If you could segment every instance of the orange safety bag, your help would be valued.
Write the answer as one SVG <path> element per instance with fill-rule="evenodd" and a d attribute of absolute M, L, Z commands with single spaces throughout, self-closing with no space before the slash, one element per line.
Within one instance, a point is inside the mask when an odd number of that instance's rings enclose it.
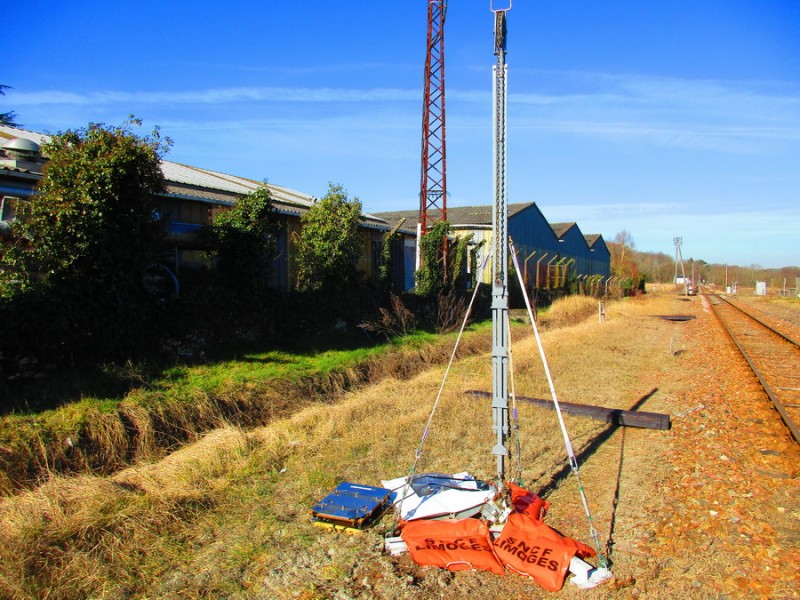
<path fill-rule="evenodd" d="M 552 504 L 532 492 L 524 488 L 513 483 L 508 483 L 507 486 L 510 491 L 511 500 L 514 512 L 526 514 L 537 520 L 542 520 L 550 506 Z"/>
<path fill-rule="evenodd" d="M 488 527 L 484 522 L 473 518 L 454 520 L 416 520 L 405 523 L 400 536 L 406 544 L 413 560 L 420 565 L 430 565 L 446 568 L 452 571 L 475 569 L 488 571 L 502 576 L 506 572 L 495 555 Z"/>
<path fill-rule="evenodd" d="M 495 551 L 498 558 L 505 566 L 521 575 L 529 576 L 545 589 L 551 591 L 559 591 L 563 585 L 570 562 L 573 556 L 587 557 L 596 554 L 591 548 L 575 540 L 563 536 L 542 522 L 522 513 L 512 513 L 504 527 L 502 533 L 494 543 Z"/>

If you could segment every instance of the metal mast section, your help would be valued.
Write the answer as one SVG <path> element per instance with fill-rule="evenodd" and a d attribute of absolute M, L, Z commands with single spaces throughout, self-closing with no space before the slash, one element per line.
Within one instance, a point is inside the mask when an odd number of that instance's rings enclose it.
<path fill-rule="evenodd" d="M 506 12 L 510 7 L 510 2 L 508 8 L 491 10 L 495 14 L 494 47 L 496 63 L 493 68 L 494 90 L 493 101 L 494 167 L 493 256 L 492 318 L 493 347 L 492 356 L 493 380 L 493 397 L 492 401 L 493 421 L 496 443 L 492 450 L 497 459 L 497 478 L 501 485 L 505 479 L 506 461 L 509 454 L 506 443 L 509 433 L 508 386 L 509 354 L 508 311 L 508 280 L 507 276 L 508 254 L 508 224 L 506 186 L 507 169 L 506 165 L 507 153 L 506 143 L 507 121 L 506 117 L 507 101 L 507 66 L 505 62 L 506 46 Z"/>
<path fill-rule="evenodd" d="M 421 178 L 418 238 L 427 233 L 429 229 L 439 222 L 446 221 L 446 167 L 445 90 L 444 41 L 444 26 L 448 0 L 428 0 L 427 46 L 424 79 Z M 421 267 L 418 242 L 417 268 Z"/>

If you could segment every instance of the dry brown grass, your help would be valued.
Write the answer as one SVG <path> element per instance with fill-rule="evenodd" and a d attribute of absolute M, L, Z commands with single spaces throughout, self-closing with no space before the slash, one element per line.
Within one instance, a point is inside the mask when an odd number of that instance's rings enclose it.
<path fill-rule="evenodd" d="M 548 310 L 544 312 L 540 319 L 543 326 L 550 328 L 558 328 L 576 324 L 581 322 L 591 317 L 598 315 L 598 299 L 590 297 L 577 295 L 575 296 L 568 296 L 558 300 L 551 305 Z"/>
<path fill-rule="evenodd" d="M 392 519 L 361 535 L 334 534 L 311 525 L 307 510 L 343 479 L 368 484 L 407 474 L 443 375 L 444 367 L 433 367 L 407 380 L 405 369 L 362 390 L 344 393 L 338 403 L 312 406 L 248 432 L 226 426 L 156 463 L 132 468 L 108 477 L 54 478 L 38 489 L 0 500 L 0 595 L 11 597 L 217 597 L 310 598 L 349 597 L 382 598 L 540 596 L 539 590 L 520 578 L 419 569 L 405 559 L 392 559 L 380 553 L 381 535 Z M 685 409 L 676 393 L 684 357 L 669 353 L 669 344 L 677 325 L 651 317 L 677 311 L 673 296 L 611 304 L 604 324 L 593 318 L 542 335 L 560 400 L 675 413 Z M 665 475 L 661 445 L 668 433 L 643 430 L 620 430 L 591 420 L 565 417 L 582 468 L 583 480 L 602 540 L 612 536 L 619 547 L 632 546 L 648 525 L 641 523 L 643 503 L 660 503 L 664 500 L 636 490 L 650 489 Z M 491 478 L 494 467 L 490 404 L 464 395 L 466 389 L 492 389 L 488 346 L 482 355 L 462 358 L 454 364 L 418 470 L 452 472 L 467 470 L 478 477 Z M 588 541 L 574 481 L 568 474 L 563 444 L 554 412 L 519 405 L 524 482 L 554 502 L 548 522 L 567 533 Z M 521 395 L 545 397 L 549 394 L 535 344 L 526 326 L 513 326 L 516 391 Z M 617 576 L 636 574 L 636 554 L 617 554 Z M 564 597 L 588 597 L 566 586 Z M 591 317 L 596 317 L 596 303 L 592 301 Z"/>

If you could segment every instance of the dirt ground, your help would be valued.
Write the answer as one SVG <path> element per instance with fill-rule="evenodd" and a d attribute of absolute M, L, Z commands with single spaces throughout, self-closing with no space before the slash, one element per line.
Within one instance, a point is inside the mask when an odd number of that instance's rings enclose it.
<path fill-rule="evenodd" d="M 688 361 L 684 364 L 690 385 L 676 394 L 672 430 L 658 453 L 664 461 L 660 470 L 661 481 L 640 481 L 643 493 L 659 498 L 660 510 L 646 519 L 656 526 L 637 533 L 638 539 L 617 539 L 617 560 L 631 567 L 630 576 L 637 581 L 629 590 L 630 597 L 732 597 L 797 598 L 800 593 L 800 448 L 789 436 L 756 380 L 733 348 L 702 301 L 687 304 L 698 320 L 685 324 Z M 624 552 L 631 552 L 630 560 L 621 560 Z M 616 574 L 626 575 L 622 563 Z M 647 434 L 630 431 L 625 436 Z"/>
<path fill-rule="evenodd" d="M 613 580 L 591 591 L 581 591 L 566 583 L 559 596 L 571 598 L 800 598 L 800 447 L 792 441 L 752 374 L 729 342 L 702 298 L 673 297 L 650 302 L 631 322 L 636 326 L 630 334 L 645 344 L 661 344 L 660 351 L 670 356 L 665 367 L 657 360 L 634 375 L 643 393 L 635 409 L 671 414 L 672 426 L 669 432 L 608 426 L 584 430 L 572 422 L 577 432 L 573 440 L 581 467 L 581 476 L 599 532 L 612 565 Z M 361 578 L 360 583 L 319 588 L 320 597 L 425 597 L 532 598 L 553 595 L 515 574 L 500 578 L 486 573 L 466 572 L 451 573 L 430 567 L 419 568 L 406 557 L 395 559 L 383 556 L 380 566 L 361 563 L 354 568 L 349 580 Z M 578 505 L 575 481 L 562 474 L 534 474 L 531 488 L 546 495 L 553 505 L 546 521 L 560 530 L 589 543 L 586 520 Z M 663 323 L 655 314 L 692 315 L 692 321 Z M 597 347 L 602 352 L 637 353 L 634 339 L 630 346 Z M 408 587 L 397 587 L 404 574 Z"/>
<path fill-rule="evenodd" d="M 237 598 L 313 600 L 455 598 L 787 598 L 800 598 L 800 446 L 792 441 L 769 401 L 701 297 L 651 294 L 607 305 L 605 322 L 595 318 L 541 334 L 560 401 L 670 414 L 669 431 L 616 426 L 577 416 L 565 417 L 601 547 L 608 554 L 614 579 L 586 592 L 567 582 L 559 593 L 547 592 L 525 577 L 417 566 L 407 555 L 392 557 L 383 552 L 384 536 L 392 525 L 391 513 L 361 534 L 333 532 L 312 525 L 308 510 L 342 480 L 372 485 L 408 473 L 445 369 L 439 365 L 407 379 L 390 378 L 255 430 L 221 429 L 156 463 L 139 465 L 109 477 L 56 478 L 41 489 L 0 501 L 0 541 L 20 557 L 0 571 L 0 598 Z M 417 472 L 469 472 L 479 478 L 492 478 L 491 409 L 464 391 L 491 389 L 490 351 L 486 354 L 455 361 Z M 553 503 L 544 521 L 567 535 L 591 544 L 575 478 L 570 472 L 554 412 L 519 404 L 522 476 L 526 486 Z M 514 384 L 519 395 L 550 398 L 533 336 L 513 325 Z M 693 319 L 675 322 L 658 316 L 685 315 Z"/>
<path fill-rule="evenodd" d="M 594 522 L 615 579 L 590 591 L 579 590 L 567 581 L 558 596 L 571 598 L 800 598 L 800 446 L 793 442 L 750 371 L 729 342 L 702 297 L 648 296 L 609 310 L 607 323 L 590 323 L 543 336 L 561 400 L 670 414 L 672 426 L 669 431 L 617 427 L 572 417 L 567 420 Z M 418 567 L 406 556 L 394 558 L 381 554 L 381 536 L 371 533 L 357 541 L 342 537 L 316 540 L 333 555 L 350 552 L 359 558 L 330 562 L 343 568 L 337 577 L 301 576 L 271 572 L 266 579 L 267 589 L 301 598 L 536 598 L 553 596 L 532 582 L 516 575 L 500 577 L 483 572 L 450 572 L 431 567 Z M 535 434 L 525 440 L 526 485 L 553 503 L 545 522 L 565 533 L 590 544 L 587 521 L 580 506 L 576 482 L 565 466 L 557 426 L 551 421 L 545 432 L 540 421 L 527 422 Z M 517 368 L 519 393 L 548 397 L 537 369 L 520 359 Z M 478 358 L 461 363 L 455 376 L 463 386 L 476 385 L 471 374 L 484 359 Z M 480 429 L 478 414 L 460 406 L 443 418 L 468 420 Z M 658 315 L 687 315 L 695 318 L 678 322 L 661 320 Z M 452 420 L 447 424 L 455 439 L 465 435 Z M 524 355 L 534 343 L 530 337 L 519 344 Z"/>

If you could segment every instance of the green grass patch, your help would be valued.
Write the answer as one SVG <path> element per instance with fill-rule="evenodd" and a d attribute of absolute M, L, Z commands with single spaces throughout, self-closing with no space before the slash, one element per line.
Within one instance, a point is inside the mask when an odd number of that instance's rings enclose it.
<path fill-rule="evenodd" d="M 31 486 L 54 472 L 83 472 L 110 473 L 134 461 L 157 458 L 208 431 L 229 423 L 246 427 L 262 424 L 287 415 L 310 402 L 332 402 L 346 390 L 386 376 L 406 376 L 429 365 L 447 360 L 456 334 L 441 335 L 419 332 L 403 338 L 377 344 L 259 350 L 249 347 L 208 362 L 157 367 L 153 364 L 107 365 L 98 371 L 98 379 L 93 380 L 83 371 L 72 381 L 69 373 L 58 374 L 67 380 L 57 397 L 48 396 L 58 387 L 53 380 L 18 387 L 25 396 L 14 403 L 25 410 L 12 410 L 0 418 L 0 494 Z M 479 335 L 488 328 L 481 323 L 473 328 Z M 111 389 L 106 395 L 93 392 Z"/>

